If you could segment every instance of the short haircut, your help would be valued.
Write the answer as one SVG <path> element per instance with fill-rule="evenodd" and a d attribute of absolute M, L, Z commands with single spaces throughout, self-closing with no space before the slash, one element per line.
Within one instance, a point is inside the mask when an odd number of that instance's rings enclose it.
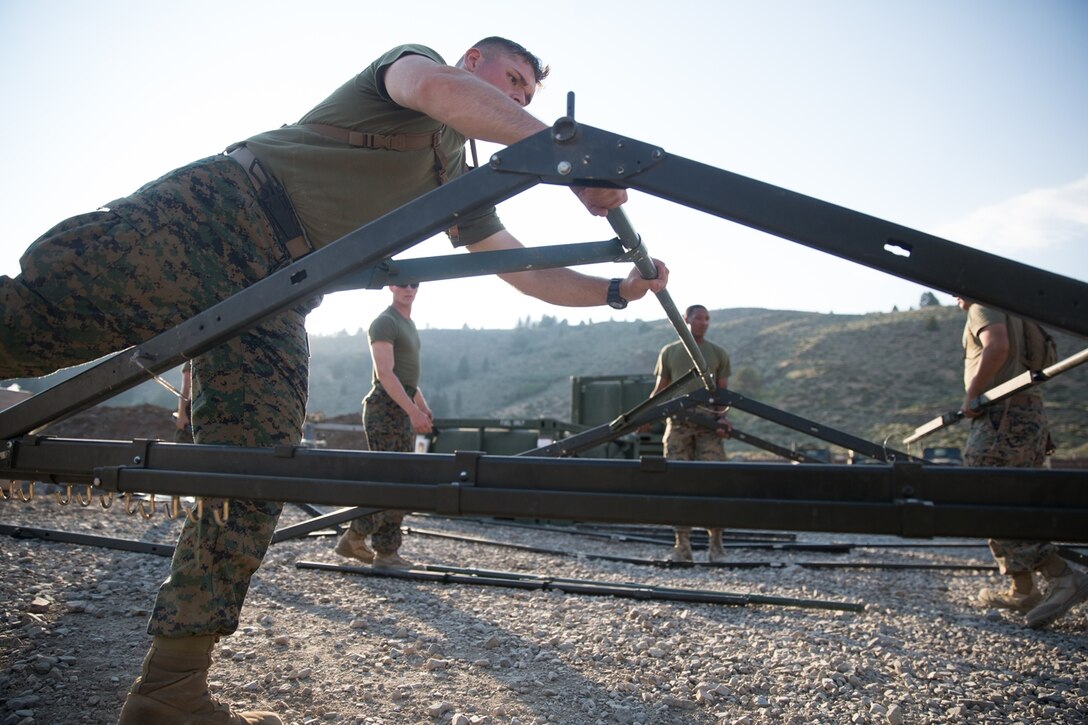
<path fill-rule="evenodd" d="M 499 48 L 529 63 L 533 69 L 536 83 L 539 85 L 550 74 L 550 67 L 542 63 L 541 59 L 533 54 L 520 44 L 505 38 L 497 36 L 489 36 L 475 43 L 473 47 L 480 48 Z"/>
<path fill-rule="evenodd" d="M 701 310 L 709 313 L 706 307 L 700 304 L 693 304 L 686 309 L 685 314 L 685 318 L 690 317 L 694 311 Z"/>

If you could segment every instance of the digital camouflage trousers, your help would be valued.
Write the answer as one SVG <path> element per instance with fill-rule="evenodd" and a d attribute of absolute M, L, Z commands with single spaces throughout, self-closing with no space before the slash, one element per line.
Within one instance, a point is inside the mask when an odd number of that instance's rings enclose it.
<path fill-rule="evenodd" d="M 410 452 L 414 450 L 414 434 L 409 417 L 384 389 L 376 385 L 363 400 L 363 420 L 365 443 L 369 451 Z M 378 553 L 390 553 L 398 551 L 402 542 L 401 522 L 408 512 L 397 510 L 385 510 L 352 520 L 350 529 L 364 536 L 370 535 L 372 548 Z"/>
<path fill-rule="evenodd" d="M 965 464 L 969 466 L 1024 467 L 1037 468 L 1043 466 L 1048 435 L 1048 425 L 1042 402 L 1036 398 L 1027 402 L 990 405 L 979 418 L 973 418 L 964 453 Z M 997 539 L 990 539 L 989 546 L 1002 574 L 1008 575 L 1034 571 L 1057 551 L 1050 542 Z"/>
<path fill-rule="evenodd" d="M 271 273 L 287 261 L 241 167 L 223 155 L 186 165 L 99 210 L 63 221 L 31 245 L 22 258 L 19 277 L 0 277 L 0 378 L 38 376 L 135 345 L 179 323 Z M 308 346 L 304 326 L 306 306 L 284 311 L 193 360 L 192 417 L 195 442 L 260 447 L 299 442 L 307 393 Z M 206 500 L 200 520 L 185 522 L 166 581 L 161 585 L 147 631 L 153 636 L 222 635 L 233 633 L 253 573 L 261 563 L 283 504 L 273 502 L 232 500 L 225 523 L 214 521 L 220 501 Z"/>
<path fill-rule="evenodd" d="M 689 461 L 725 461 L 726 457 L 722 441 L 714 432 L 702 426 L 689 422 L 669 418 L 666 423 L 666 427 L 663 437 L 663 448 L 666 459 Z M 677 531 L 690 533 L 692 527 L 678 526 Z"/>

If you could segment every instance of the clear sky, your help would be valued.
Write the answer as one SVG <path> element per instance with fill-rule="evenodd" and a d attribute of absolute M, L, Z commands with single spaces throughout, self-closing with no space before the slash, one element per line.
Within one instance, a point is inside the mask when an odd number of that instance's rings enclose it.
<path fill-rule="evenodd" d="M 105 205 L 176 166 L 220 151 L 231 142 L 295 120 L 383 51 L 401 42 L 427 43 L 453 64 L 473 41 L 491 34 L 510 36 L 541 56 L 554 70 L 529 110 L 548 123 L 565 114 L 566 91 L 575 91 L 578 121 L 663 147 L 666 151 L 1073 277 L 1088 281 L 1088 3 L 1083 0 L 847 0 L 740 2 L 732 0 L 491 2 L 280 2 L 0 0 L 0 274 L 17 275 L 19 255 L 34 239 L 63 218 Z M 635 192 L 626 211 L 652 253 L 668 262 L 677 306 L 699 302 L 711 308 L 751 307 L 858 313 L 916 306 L 924 287 Z M 606 308 L 555 308 L 523 296 L 494 278 L 425 283 L 412 314 L 421 328 L 510 328 L 523 318 L 551 315 L 567 321 L 664 318 L 652 297 L 619 312 Z M 608 222 L 590 217 L 566 188 L 539 187 L 499 206 L 505 225 L 529 246 L 611 238 Z M 332 294 L 307 323 L 313 334 L 363 328 L 390 300 L 386 290 Z M 415 246 L 406 256 L 455 254 L 442 236 Z M 588 270 L 610 278 L 626 272 L 616 264 Z"/>

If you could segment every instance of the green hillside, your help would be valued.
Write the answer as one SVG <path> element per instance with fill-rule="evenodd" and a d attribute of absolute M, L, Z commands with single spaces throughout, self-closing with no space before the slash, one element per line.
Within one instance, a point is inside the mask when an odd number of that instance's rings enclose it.
<path fill-rule="evenodd" d="M 712 310 L 708 338 L 726 347 L 732 358 L 731 388 L 762 402 L 868 440 L 902 448 L 901 441 L 920 424 L 959 405 L 962 395 L 962 350 L 959 344 L 965 315 L 956 307 L 930 307 L 903 312 L 845 315 L 759 309 Z M 651 373 L 659 348 L 677 337 L 667 321 L 602 323 L 571 326 L 547 316 L 514 330 L 421 330 L 424 369 L 421 385 L 438 417 L 531 418 L 570 419 L 570 376 Z M 312 338 L 311 411 L 331 416 L 356 412 L 370 381 L 370 364 L 364 335 Z M 1088 456 L 1088 365 L 1047 382 L 1043 387 L 1061 456 Z M 731 416 L 741 429 L 782 445 L 814 443 L 812 439 L 736 411 Z M 961 445 L 968 427 L 962 423 L 925 439 L 925 445 Z M 1064 357 L 1087 346 L 1083 340 L 1058 334 L 1059 354 Z M 752 450 L 735 442 L 733 450 Z"/>
<path fill-rule="evenodd" d="M 935 306 L 902 312 L 844 315 L 761 309 L 712 310 L 708 338 L 726 347 L 732 358 L 731 388 L 757 400 L 864 439 L 902 449 L 901 440 L 921 424 L 960 405 L 962 393 L 962 351 L 960 345 L 964 314 L 956 307 Z M 666 320 L 569 325 L 557 318 L 546 317 L 509 330 L 420 330 L 423 347 L 422 387 L 438 417 L 479 418 L 570 418 L 571 376 L 651 374 L 660 347 L 678 337 Z M 311 338 L 310 413 L 329 417 L 358 414 L 372 374 L 365 334 Z M 1088 457 L 1088 371 L 1087 364 L 1042 385 L 1060 457 Z M 731 417 L 739 429 L 783 446 L 819 443 L 803 435 L 734 410 Z M 175 404 L 169 391 L 150 381 L 110 401 L 109 405 L 156 405 L 170 409 Z M 928 438 L 921 445 L 962 445 L 968 426 L 962 422 Z M 1086 340 L 1057 334 L 1061 358 L 1088 347 Z M 25 389 L 37 391 L 78 370 L 73 369 L 49 378 L 19 381 Z M 732 441 L 730 452 L 751 453 L 754 449 Z M 180 382 L 179 371 L 164 376 L 176 386 Z"/>

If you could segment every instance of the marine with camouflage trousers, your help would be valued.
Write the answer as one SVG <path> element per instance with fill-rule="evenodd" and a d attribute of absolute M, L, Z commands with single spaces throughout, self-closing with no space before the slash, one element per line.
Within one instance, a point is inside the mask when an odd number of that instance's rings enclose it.
<path fill-rule="evenodd" d="M 21 260 L 21 275 L 0 278 L 0 379 L 41 375 L 137 344 L 176 325 L 297 259 L 467 171 L 462 145 L 468 137 L 509 145 L 547 128 L 524 110 L 548 69 L 516 42 L 486 37 L 449 67 L 434 50 L 413 44 L 387 52 L 304 116 L 300 123 L 255 136 L 225 154 L 202 159 L 174 171 L 99 210 L 63 221 L 31 245 Z M 121 712 L 120 723 L 281 723 L 272 712 L 234 712 L 208 695 L 207 677 L 216 640 L 235 631 L 251 578 L 264 556 L 283 504 L 277 502 L 232 500 L 227 521 L 215 521 L 213 499 L 198 521 L 185 521 L 166 581 L 159 590 L 147 631 L 155 637 Z M 303 320 L 315 301 L 291 307 L 193 360 L 192 420 L 196 442 L 256 447 L 299 443 L 305 414 L 309 350 Z M 562 268 L 502 275 L 515 289 L 550 303 L 572 306 L 604 305 L 609 297 L 609 280 Z M 474 251 L 521 248 L 489 208 L 460 217 L 455 243 Z M 601 216 L 627 200 L 623 189 L 570 187 L 591 214 Z M 645 281 L 633 267 L 621 283 L 620 294 L 632 300 L 665 288 L 669 270 L 657 261 L 658 278 Z"/>
<path fill-rule="evenodd" d="M 192 361 L 186 361 L 182 368 L 182 383 L 178 398 L 178 406 L 175 415 L 175 442 L 182 443 L 194 443 L 190 412 L 192 378 L 191 373 Z"/>
<path fill-rule="evenodd" d="M 671 417 L 667 420 L 663 441 L 665 457 L 672 460 L 701 461 L 726 461 L 722 440 L 730 435 L 731 427 L 722 409 L 717 411 L 719 427 L 713 430 L 697 424 Z M 705 339 L 705 334 L 709 326 L 710 314 L 703 305 L 691 305 L 685 312 L 684 318 L 718 388 L 727 388 L 731 369 L 729 356 L 725 349 Z M 651 397 L 663 390 L 672 382 L 681 378 L 693 369 L 694 363 L 682 342 L 678 341 L 663 347 L 659 353 L 654 372 L 656 381 Z M 669 556 L 671 562 L 692 563 L 691 527 L 679 526 L 675 528 L 675 544 Z M 710 528 L 708 532 L 707 562 L 720 562 L 725 560 L 721 528 Z"/>
<path fill-rule="evenodd" d="M 964 455 L 965 465 L 1042 468 L 1047 453 L 1048 425 L 1040 391 L 1035 387 L 978 410 L 972 410 L 969 403 L 988 390 L 1009 380 L 1024 372 L 1024 324 L 1021 319 L 959 297 L 956 302 L 968 314 L 963 333 L 965 397 L 962 409 L 966 417 L 972 420 Z M 1088 576 L 1070 566 L 1050 542 L 997 539 L 989 539 L 989 546 L 1002 574 L 1012 579 L 1008 590 L 983 588 L 977 597 L 983 605 L 1008 609 L 1025 614 L 1027 625 L 1033 628 L 1045 627 L 1088 598 Z M 1048 583 L 1045 595 L 1037 588 L 1034 575 L 1037 570 Z"/>
<path fill-rule="evenodd" d="M 418 283 L 390 286 L 394 302 L 374 320 L 367 331 L 372 360 L 372 387 L 363 401 L 364 439 L 369 451 L 413 452 L 415 435 L 432 432 L 433 415 L 419 386 L 420 369 L 420 337 L 411 316 L 412 305 L 418 293 Z M 402 539 L 401 524 L 407 511 L 383 510 L 354 520 L 336 544 L 335 551 L 342 556 L 355 558 L 378 567 L 411 568 L 412 563 L 399 555 Z M 372 548 L 365 543 L 368 535 L 371 539 Z"/>

